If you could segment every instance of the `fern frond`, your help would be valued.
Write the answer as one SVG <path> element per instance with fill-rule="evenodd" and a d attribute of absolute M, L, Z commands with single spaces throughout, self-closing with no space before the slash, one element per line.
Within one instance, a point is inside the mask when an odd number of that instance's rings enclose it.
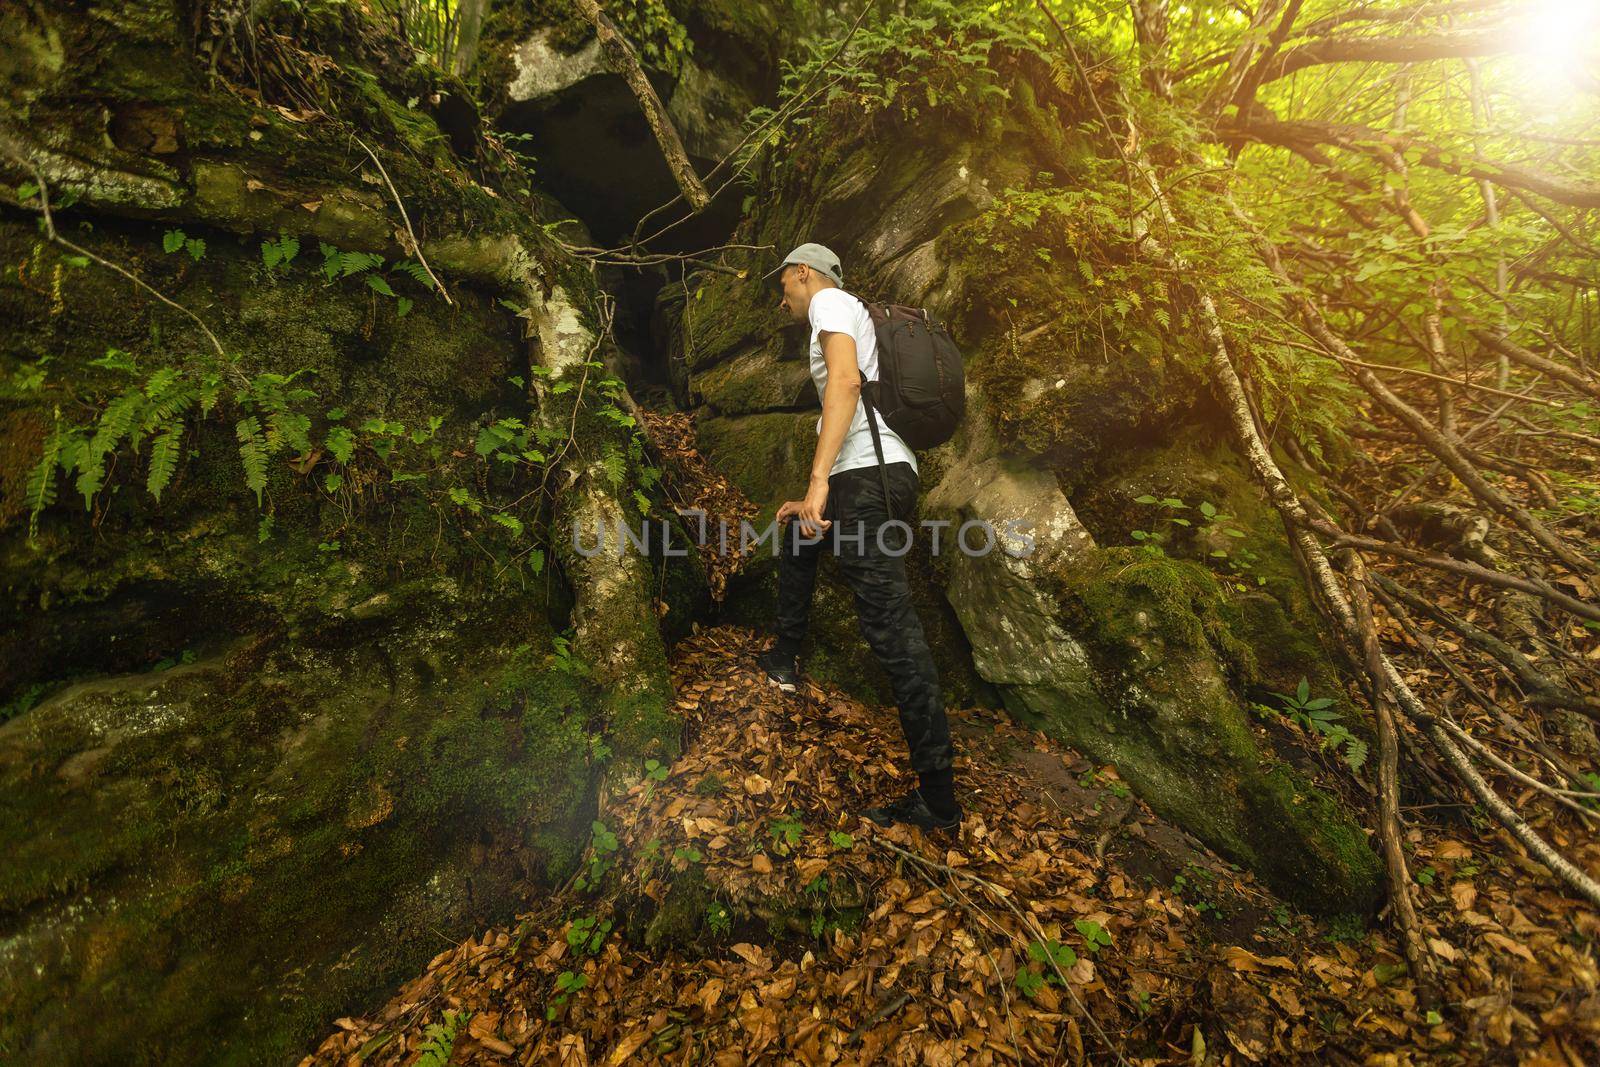
<path fill-rule="evenodd" d="M 162 492 L 170 483 L 176 465 L 183 428 L 182 422 L 168 428 L 153 441 L 147 483 L 147 487 L 152 496 L 159 502 Z"/>
<path fill-rule="evenodd" d="M 80 472 L 77 482 L 78 491 L 84 496 L 86 509 L 92 506 L 93 497 L 104 484 L 104 457 L 115 449 L 124 437 L 128 437 L 138 414 L 146 399 L 142 391 L 135 387 L 111 401 L 102 413 L 94 435 L 86 447 L 80 450 L 77 465 Z"/>
<path fill-rule="evenodd" d="M 57 462 L 61 454 L 63 434 L 59 422 L 46 442 L 39 462 L 30 472 L 25 489 L 29 510 L 28 540 L 31 544 L 36 539 L 38 518 L 44 509 L 52 505 L 56 498 L 55 482 Z"/>
<path fill-rule="evenodd" d="M 425 289 L 432 289 L 434 285 L 433 278 L 420 263 L 407 258 L 394 264 L 395 269 L 405 273 Z"/>
<path fill-rule="evenodd" d="M 239 442 L 239 450 L 246 476 L 246 485 L 255 492 L 259 508 L 262 503 L 262 495 L 267 483 L 266 471 L 268 458 L 265 442 L 259 422 L 254 416 L 246 416 L 236 422 L 236 435 Z"/>
<path fill-rule="evenodd" d="M 606 442 L 600 460 L 601 465 L 605 472 L 607 480 L 613 489 L 620 488 L 625 478 L 626 472 L 626 456 L 611 442 Z"/>
<path fill-rule="evenodd" d="M 355 440 L 354 433 L 346 427 L 334 426 L 328 432 L 325 439 L 325 446 L 337 461 L 342 464 L 348 464 L 355 450 Z"/>
<path fill-rule="evenodd" d="M 379 267 L 384 261 L 382 256 L 372 253 L 347 251 L 339 253 L 338 260 L 341 276 L 346 277 Z"/>
<path fill-rule="evenodd" d="M 268 418 L 267 438 L 270 452 L 275 452 L 283 445 L 288 445 L 291 450 L 302 454 L 310 450 L 310 418 L 304 414 L 288 411 L 272 411 Z"/>

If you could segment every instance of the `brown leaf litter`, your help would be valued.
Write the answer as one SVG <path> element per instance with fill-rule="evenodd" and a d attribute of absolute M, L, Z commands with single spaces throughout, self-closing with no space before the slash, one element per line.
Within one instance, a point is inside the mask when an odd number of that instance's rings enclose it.
<path fill-rule="evenodd" d="M 787 697 L 766 685 L 752 663 L 762 641 L 744 628 L 703 629 L 676 646 L 673 668 L 678 710 L 687 721 L 684 757 L 611 800 L 598 816 L 617 846 L 598 833 L 585 860 L 617 861 L 594 885 L 569 885 L 543 899 L 517 922 L 447 948 L 385 1005 L 368 1016 L 344 1020 L 301 1065 L 418 1063 L 429 1025 L 457 1021 L 451 1064 L 794 1063 L 992 1064 L 1515 1063 L 1566 1066 L 1600 1062 L 1600 1007 L 1593 947 L 1597 919 L 1538 879 L 1463 841 L 1416 842 L 1416 864 L 1434 872 L 1420 899 L 1426 926 L 1447 966 L 1448 1003 L 1437 1016 L 1420 1007 L 1397 946 L 1386 930 L 1333 932 L 1272 899 L 1254 882 L 1153 816 L 1105 769 L 988 709 L 954 709 L 960 790 L 969 815 L 958 836 L 879 828 L 852 812 L 911 785 L 895 715 L 810 683 Z"/>

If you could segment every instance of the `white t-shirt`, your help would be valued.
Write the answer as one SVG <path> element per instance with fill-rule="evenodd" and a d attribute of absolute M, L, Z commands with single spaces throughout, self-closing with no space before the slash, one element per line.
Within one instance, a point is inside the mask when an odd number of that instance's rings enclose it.
<path fill-rule="evenodd" d="M 878 371 L 875 330 L 865 305 L 853 295 L 838 287 L 827 287 L 812 296 L 809 307 L 810 333 L 809 366 L 820 400 L 824 397 L 829 372 L 818 333 L 823 330 L 848 334 L 855 339 L 857 360 L 864 381 L 876 379 Z M 829 474 L 876 464 L 877 460 L 864 401 L 858 398 L 855 415 Z M 915 453 L 873 412 L 873 419 L 878 423 L 885 464 L 907 461 L 917 471 Z M 819 415 L 817 429 L 819 436 L 823 419 Z"/>

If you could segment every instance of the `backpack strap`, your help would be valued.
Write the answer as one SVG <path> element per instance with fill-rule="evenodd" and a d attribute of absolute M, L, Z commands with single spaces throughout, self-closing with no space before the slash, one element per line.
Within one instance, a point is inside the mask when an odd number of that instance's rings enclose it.
<path fill-rule="evenodd" d="M 875 414 L 876 406 L 869 397 L 869 392 L 863 389 L 863 400 L 868 416 L 869 426 L 877 459 L 877 464 L 884 496 L 886 513 L 891 520 L 895 517 L 892 510 L 892 500 L 887 479 L 885 458 L 881 444 L 881 438 Z"/>
<path fill-rule="evenodd" d="M 882 447 L 874 391 L 866 388 L 868 382 L 858 363 L 858 374 L 863 381 L 862 398 L 873 442 L 884 500 L 886 514 L 893 520 L 892 501 L 887 478 L 885 457 Z M 857 294 L 852 293 L 866 308 L 876 331 L 876 317 L 872 313 L 872 306 Z M 880 377 L 882 364 L 882 353 L 879 353 Z M 873 380 L 872 384 L 876 385 L 878 380 Z"/>

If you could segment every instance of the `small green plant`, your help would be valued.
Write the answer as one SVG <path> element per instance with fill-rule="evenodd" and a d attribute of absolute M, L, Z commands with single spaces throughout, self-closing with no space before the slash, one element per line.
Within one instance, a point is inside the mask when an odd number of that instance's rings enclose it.
<path fill-rule="evenodd" d="M 674 860 L 682 865 L 681 870 L 690 865 L 702 862 L 704 857 L 698 849 L 692 846 L 683 846 L 675 849 L 673 855 Z"/>
<path fill-rule="evenodd" d="M 854 847 L 855 841 L 851 833 L 835 830 L 829 832 L 829 840 L 834 849 L 841 851 L 847 851 Z"/>
<path fill-rule="evenodd" d="M 1078 779 L 1079 785 L 1086 789 L 1096 787 L 1102 788 L 1110 792 L 1119 799 L 1125 799 L 1131 795 L 1131 789 L 1119 779 L 1105 774 L 1100 769 L 1092 769 L 1080 775 Z"/>
<path fill-rule="evenodd" d="M 0 707 L 0 725 L 17 716 L 31 709 L 47 687 L 42 683 L 34 683 L 21 690 L 10 702 Z"/>
<path fill-rule="evenodd" d="M 620 847 L 617 836 L 601 820 L 594 820 L 591 825 L 590 860 L 586 873 L 575 879 L 574 887 L 577 891 L 582 892 L 597 885 L 615 865 L 614 855 Z"/>
<path fill-rule="evenodd" d="M 474 1014 L 471 1010 L 444 1012 L 443 1021 L 426 1026 L 420 1057 L 414 1062 L 419 1067 L 446 1067 L 453 1052 L 455 1043 L 464 1027 Z"/>
<path fill-rule="evenodd" d="M 1066 985 L 1061 975 L 1077 963 L 1078 957 L 1074 950 L 1053 938 L 1043 940 L 1035 939 L 1028 946 L 1028 956 L 1032 962 L 1027 968 L 1018 971 L 1015 980 L 1016 987 L 1030 999 L 1036 999 L 1046 984 Z"/>
<path fill-rule="evenodd" d="M 1592 771 L 1582 772 L 1587 787 L 1587 791 L 1600 793 L 1600 773 Z M 1583 803 L 1596 810 L 1600 810 L 1600 798 L 1585 798 Z"/>
<path fill-rule="evenodd" d="M 553 668 L 572 674 L 581 676 L 586 673 L 586 668 L 581 658 L 571 649 L 572 633 L 570 629 L 568 632 L 554 635 L 552 639 Z M 453 495 L 457 490 L 451 490 Z"/>
<path fill-rule="evenodd" d="M 1431 865 L 1422 868 L 1414 872 L 1413 877 L 1418 884 L 1425 886 L 1432 886 L 1435 881 L 1437 873 L 1436 869 Z"/>
<path fill-rule="evenodd" d="M 1111 935 L 1097 922 L 1090 920 L 1076 920 L 1074 924 L 1076 930 L 1085 940 L 1085 951 L 1091 954 L 1096 954 L 1103 948 L 1109 947 L 1112 942 Z"/>
<path fill-rule="evenodd" d="M 1205 897 L 1203 884 L 1213 881 L 1214 877 L 1210 871 L 1190 862 L 1174 878 L 1171 890 L 1175 895 L 1186 900 L 1200 916 L 1221 914 L 1215 903 Z"/>
<path fill-rule="evenodd" d="M 665 781 L 669 775 L 669 768 L 663 765 L 657 760 L 652 758 L 646 760 L 644 765 L 645 776 L 648 780 L 656 782 Z"/>
<path fill-rule="evenodd" d="M 547 1021 L 553 1021 L 572 996 L 590 984 L 586 975 L 564 970 L 556 979 L 556 992 L 546 1010 Z"/>
<path fill-rule="evenodd" d="M 289 265 L 298 254 L 300 249 L 300 243 L 295 237 L 280 233 L 277 240 L 262 240 L 261 249 L 264 268 L 270 273 L 280 268 L 285 272 L 289 269 Z"/>
<path fill-rule="evenodd" d="M 1282 710 L 1259 704 L 1255 705 L 1258 713 L 1267 716 L 1282 714 L 1302 727 L 1321 736 L 1320 747 L 1338 750 L 1352 771 L 1361 769 L 1367 759 L 1369 750 L 1366 742 L 1356 737 L 1338 721 L 1344 716 L 1333 709 L 1334 699 L 1326 697 L 1312 697 L 1308 679 L 1301 677 L 1295 694 L 1273 693 L 1283 704 Z"/>
<path fill-rule="evenodd" d="M 204 257 L 206 250 L 206 243 L 202 238 L 189 238 L 182 229 L 175 228 L 165 232 L 163 236 L 163 249 L 168 255 L 181 250 L 187 252 L 193 261 L 197 262 Z"/>
<path fill-rule="evenodd" d="M 781 855 L 786 855 L 801 842 L 804 832 L 804 826 L 797 818 L 790 814 L 773 819 L 769 825 L 769 834 L 773 838 L 775 850 Z"/>
<path fill-rule="evenodd" d="M 730 933 L 732 928 L 731 915 L 728 910 L 721 902 L 714 901 L 707 905 L 706 914 L 707 927 L 717 936 L 725 936 Z"/>
<path fill-rule="evenodd" d="M 1335 915 L 1329 922 L 1328 940 L 1335 942 L 1361 943 L 1366 937 L 1366 928 L 1360 915 L 1352 913 Z"/>
<path fill-rule="evenodd" d="M 571 922 L 566 933 L 566 940 L 575 955 L 598 955 L 613 926 L 611 920 L 597 920 L 593 917 L 581 917 Z"/>

